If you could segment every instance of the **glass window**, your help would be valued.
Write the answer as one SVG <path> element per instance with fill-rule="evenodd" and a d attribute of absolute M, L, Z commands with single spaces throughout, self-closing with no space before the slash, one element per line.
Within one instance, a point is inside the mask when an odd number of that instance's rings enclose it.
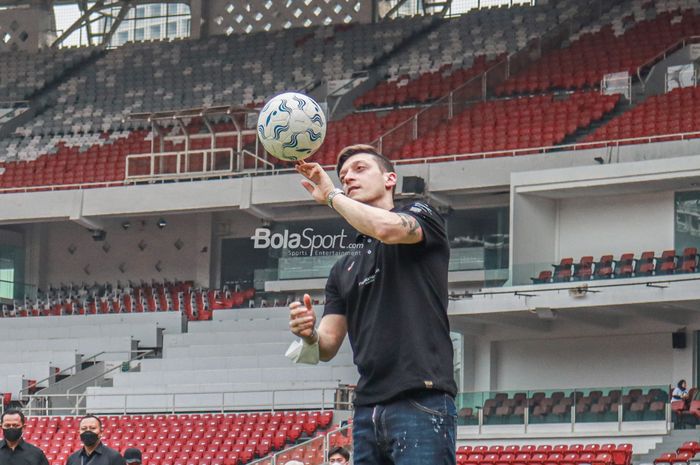
<path fill-rule="evenodd" d="M 115 43 L 116 41 L 115 45 L 121 45 L 127 42 L 129 38 L 129 35 L 128 31 L 120 31 L 116 36 Z"/>
<path fill-rule="evenodd" d="M 177 34 L 177 22 L 173 21 L 169 21 L 167 24 L 167 36 L 170 37 L 175 37 Z"/>
<path fill-rule="evenodd" d="M 0 258 L 0 298 L 9 299 L 14 299 L 14 275 L 15 271 L 14 266 L 14 261 L 6 258 Z"/>
<path fill-rule="evenodd" d="M 149 6 L 149 16 L 153 17 L 154 16 L 158 16 L 162 15 L 162 9 L 160 4 L 154 4 Z"/>
<path fill-rule="evenodd" d="M 680 192 L 675 194 L 675 223 L 674 227 L 675 235 L 675 249 L 678 254 L 682 254 L 685 249 L 691 247 L 700 249 L 700 191 L 692 192 Z"/>
<path fill-rule="evenodd" d="M 170 15 L 175 15 L 186 14 L 188 13 L 185 8 L 181 8 L 185 5 L 171 3 L 167 5 L 167 14 Z"/>
<path fill-rule="evenodd" d="M 182 38 L 190 36 L 190 7 L 185 4 L 171 4 L 158 3 L 145 6 L 139 6 L 130 9 L 124 21 L 117 30 L 112 39 L 111 46 L 119 46 L 131 40 L 137 40 L 171 38 Z M 81 17 L 81 11 L 77 4 L 66 4 L 54 7 L 57 31 L 59 35 Z M 87 45 L 86 29 L 84 27 L 74 32 L 68 39 L 63 42 L 62 46 Z M 108 27 L 113 20 L 109 18 L 98 23 L 99 28 Z M 106 13 L 110 11 L 115 18 L 120 8 L 113 8 L 109 10 L 102 10 Z"/>

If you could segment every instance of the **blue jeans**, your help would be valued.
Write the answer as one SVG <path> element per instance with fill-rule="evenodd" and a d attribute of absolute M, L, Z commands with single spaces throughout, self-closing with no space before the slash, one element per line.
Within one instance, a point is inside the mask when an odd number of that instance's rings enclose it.
<path fill-rule="evenodd" d="M 456 410 L 454 399 L 448 394 L 437 391 L 418 391 L 372 407 L 356 407 L 353 423 L 353 465 L 456 465 Z"/>

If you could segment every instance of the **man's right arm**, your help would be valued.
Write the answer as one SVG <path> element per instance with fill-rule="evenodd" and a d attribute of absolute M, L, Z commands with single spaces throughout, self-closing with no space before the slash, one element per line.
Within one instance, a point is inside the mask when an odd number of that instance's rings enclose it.
<path fill-rule="evenodd" d="M 310 296 L 305 293 L 303 303 L 297 301 L 290 304 L 290 331 L 304 340 L 307 344 L 311 345 L 318 342 L 319 346 L 319 356 L 321 361 L 329 361 L 336 355 L 344 339 L 347 332 L 347 321 L 345 315 L 333 314 L 328 314 L 323 317 L 317 329 L 316 328 L 316 316 L 312 306 Z"/>
<path fill-rule="evenodd" d="M 321 361 L 328 361 L 335 357 L 344 339 L 347 332 L 347 321 L 344 315 L 329 314 L 323 317 L 317 330 L 319 341 L 319 352 Z"/>

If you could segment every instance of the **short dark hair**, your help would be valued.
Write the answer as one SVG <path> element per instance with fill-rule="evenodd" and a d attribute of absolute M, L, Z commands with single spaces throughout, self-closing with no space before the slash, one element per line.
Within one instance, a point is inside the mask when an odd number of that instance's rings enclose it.
<path fill-rule="evenodd" d="M 345 460 L 350 460 L 350 454 L 348 450 L 341 446 L 336 446 L 329 451 L 328 455 L 328 459 L 334 455 L 338 454 L 342 456 Z"/>
<path fill-rule="evenodd" d="M 103 427 L 102 422 L 97 416 L 93 415 L 84 415 L 79 421 L 79 425 L 86 419 L 93 419 L 97 420 L 97 421 L 101 431 Z"/>
<path fill-rule="evenodd" d="M 356 145 L 351 145 L 344 148 L 339 152 L 337 159 L 336 171 L 339 176 L 342 167 L 350 157 L 360 154 L 368 154 L 373 156 L 381 169 L 385 172 L 394 172 L 394 166 L 391 160 L 377 150 L 374 146 L 366 144 L 354 144 Z"/>
<path fill-rule="evenodd" d="M 19 415 L 21 420 L 22 425 L 24 425 L 26 421 L 24 414 L 18 409 L 9 409 L 2 413 L 0 417 L 0 423 L 4 421 L 5 416 L 10 415 Z"/>

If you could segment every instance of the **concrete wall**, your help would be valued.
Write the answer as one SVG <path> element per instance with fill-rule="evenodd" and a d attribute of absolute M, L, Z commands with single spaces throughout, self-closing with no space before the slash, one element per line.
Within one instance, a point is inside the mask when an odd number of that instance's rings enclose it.
<path fill-rule="evenodd" d="M 272 1 L 273 8 L 267 6 L 267 0 L 242 1 L 238 0 L 213 0 L 205 3 L 207 8 L 202 10 L 202 19 L 207 29 L 209 34 L 220 34 L 250 32 L 257 32 L 265 30 L 276 30 L 292 27 L 305 27 L 311 24 L 341 24 L 351 22 L 370 22 L 372 18 L 372 0 L 343 0 L 332 2 L 317 0 L 301 2 L 289 2 L 291 6 L 277 5 Z"/>
<path fill-rule="evenodd" d="M 602 255 L 611 253 L 616 257 L 625 252 L 631 252 L 638 256 L 643 251 L 651 250 L 660 254 L 662 250 L 674 249 L 674 193 L 669 191 L 650 194 L 639 194 L 565 199 L 559 200 L 556 260 L 565 257 L 573 257 L 576 262 L 581 256 L 592 255 L 597 259 Z"/>
<path fill-rule="evenodd" d="M 193 280 L 199 285 L 210 286 L 211 214 L 200 213 L 189 215 L 171 215 L 162 217 L 167 221 L 167 226 L 161 229 L 156 224 L 160 217 L 148 217 L 105 220 L 106 240 L 97 242 L 92 240 L 90 232 L 75 222 L 58 222 L 45 225 L 47 247 L 41 247 L 41 267 L 33 269 L 34 277 L 40 285 L 74 282 L 113 282 L 117 280 Z M 129 229 L 124 229 L 121 224 L 127 221 L 131 224 Z M 31 234 L 29 240 L 39 240 Z"/>
<path fill-rule="evenodd" d="M 35 7 L 24 6 L 16 8 L 9 8 L 4 10 L 0 10 L 0 40 L 0 52 L 17 50 L 22 51 L 33 52 L 48 45 L 50 38 L 49 34 L 53 27 L 52 13 L 47 9 Z"/>

